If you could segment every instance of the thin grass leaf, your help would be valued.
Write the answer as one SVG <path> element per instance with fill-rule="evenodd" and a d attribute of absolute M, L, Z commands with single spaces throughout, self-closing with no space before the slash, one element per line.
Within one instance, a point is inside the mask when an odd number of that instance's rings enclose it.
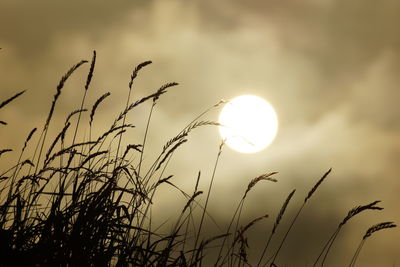
<path fill-rule="evenodd" d="M 67 153 L 75 153 L 76 155 L 76 151 L 73 150 L 73 148 L 81 146 L 97 144 L 96 143 L 95 141 L 87 141 L 89 142 L 76 143 L 55 153 L 45 161 L 44 166 L 48 165 L 51 162 L 57 157 Z"/>
<path fill-rule="evenodd" d="M 24 90 L 16 94 L 10 98 L 6 100 L 1 103 L 0 104 L 0 109 L 2 108 L 11 102 L 18 97 L 22 95 L 22 94 L 26 92 L 26 90 Z"/>
<path fill-rule="evenodd" d="M 101 155 L 105 154 L 109 152 L 108 150 L 103 150 L 105 151 L 99 151 L 95 153 L 89 155 L 88 157 L 84 158 L 84 159 L 80 165 L 81 167 L 83 166 L 92 159 L 100 155 Z"/>
<path fill-rule="evenodd" d="M 225 237 L 231 234 L 220 234 L 222 235 L 218 235 L 208 239 L 201 243 L 203 244 L 200 245 L 201 249 L 200 250 L 205 247 L 212 242 L 213 242 L 217 240 Z"/>
<path fill-rule="evenodd" d="M 45 156 L 45 163 L 48 160 L 51 153 L 58 141 L 58 140 L 62 139 L 63 136 L 65 136 L 65 134 L 70 125 L 71 125 L 70 122 L 67 122 L 67 123 L 63 128 L 61 131 L 56 137 L 50 146 Z"/>
<path fill-rule="evenodd" d="M 349 265 L 349 267 L 351 267 L 355 266 L 357 260 L 360 253 L 367 238 L 371 236 L 374 233 L 378 231 L 386 229 L 393 228 L 397 227 L 397 225 L 392 222 L 383 222 L 372 226 L 367 230 L 355 252 Z"/>
<path fill-rule="evenodd" d="M 117 138 L 117 137 L 122 135 L 122 134 L 126 132 L 126 129 L 122 129 L 124 130 L 121 130 L 114 135 L 113 139 Z"/>
<path fill-rule="evenodd" d="M 10 152 L 13 150 L 11 149 L 3 149 L 1 150 L 0 151 L 0 156 L 5 153 Z"/>
<path fill-rule="evenodd" d="M 138 73 L 140 70 L 141 69 L 146 66 L 152 63 L 152 61 L 146 61 L 144 62 L 143 62 L 136 66 L 131 75 L 130 81 L 129 84 L 129 88 L 132 89 L 133 82 L 135 78 L 136 78 Z"/>
<path fill-rule="evenodd" d="M 91 82 L 93 75 L 95 65 L 96 61 L 96 52 L 94 49 L 93 54 L 93 55 L 90 68 L 87 78 L 85 86 L 85 90 L 87 91 Z"/>
<path fill-rule="evenodd" d="M 348 220 L 360 213 L 367 210 L 383 210 L 383 208 L 375 205 L 379 203 L 382 201 L 375 201 L 366 205 L 358 206 L 355 207 L 350 210 L 339 226 L 340 227 L 347 223 Z"/>
<path fill-rule="evenodd" d="M 269 173 L 263 174 L 257 177 L 250 181 L 243 197 L 243 199 L 246 198 L 247 194 L 258 182 L 262 181 L 266 181 L 277 182 L 277 180 L 273 178 L 271 178 L 271 176 L 278 173 L 279 172 L 273 172 Z"/>
<path fill-rule="evenodd" d="M 104 94 L 99 98 L 97 99 L 92 108 L 90 115 L 90 119 L 89 123 L 91 126 L 94 118 L 94 116 L 96 111 L 99 105 L 103 100 L 109 96 L 110 96 L 110 92 L 108 92 Z"/>
<path fill-rule="evenodd" d="M 169 83 L 165 84 L 162 86 L 155 92 L 154 93 L 142 98 L 143 99 L 138 100 L 127 107 L 118 117 L 115 121 L 114 124 L 124 118 L 125 115 L 131 110 L 137 106 L 145 102 L 150 99 L 154 99 L 159 97 L 163 94 L 167 92 L 166 89 L 170 87 L 172 87 L 178 85 L 178 83 L 172 82 L 173 83 Z"/>
<path fill-rule="evenodd" d="M 243 236 L 246 231 L 260 221 L 269 217 L 269 215 L 267 214 L 256 218 L 251 221 L 246 225 L 243 227 L 238 231 L 238 234 L 233 243 L 234 244 L 238 241 L 239 237 L 240 236 L 242 235 Z"/>
<path fill-rule="evenodd" d="M 374 233 L 378 231 L 386 229 L 393 228 L 397 227 L 397 225 L 392 222 L 383 222 L 372 226 L 368 229 L 363 237 L 363 239 L 365 239 L 369 237 Z"/>
<path fill-rule="evenodd" d="M 75 70 L 79 68 L 82 65 L 88 62 L 89 61 L 84 60 L 81 60 L 80 62 L 72 66 L 68 71 L 61 79 L 59 83 L 56 88 L 56 93 L 54 96 L 49 113 L 47 118 L 46 121 L 44 129 L 47 129 L 54 112 L 55 106 L 63 88 L 65 83 Z"/>
<path fill-rule="evenodd" d="M 143 146 L 139 144 L 129 144 L 126 149 L 122 157 L 123 160 L 131 149 L 132 151 L 132 149 L 138 151 L 138 152 L 142 152 L 140 148 L 141 147 Z"/>
<path fill-rule="evenodd" d="M 280 222 L 290 201 L 294 194 L 296 190 L 293 190 L 288 196 L 285 201 L 278 215 L 274 224 L 272 232 L 274 233 Z"/>
<path fill-rule="evenodd" d="M 74 115 L 79 114 L 83 112 L 85 112 L 88 110 L 86 109 L 78 109 L 73 111 L 67 116 L 66 120 L 64 124 L 67 124 Z"/>
<path fill-rule="evenodd" d="M 296 190 L 293 190 L 288 196 L 285 201 L 280 210 L 277 216 L 274 224 L 270 234 L 259 259 L 257 266 L 260 266 L 261 263 L 269 246 L 271 240 L 274 235 L 276 230 L 279 225 L 282 218 L 288 205 Z"/>
<path fill-rule="evenodd" d="M 196 181 L 195 188 L 194 192 L 197 192 L 198 187 L 201 175 L 201 171 L 199 171 L 198 174 Z"/>
<path fill-rule="evenodd" d="M 169 156 L 170 155 L 179 147 L 183 144 L 187 142 L 189 140 L 185 139 L 180 140 L 178 143 L 177 143 L 167 152 L 159 163 L 156 169 L 154 170 L 157 171 L 159 169 Z"/>
<path fill-rule="evenodd" d="M 22 151 L 24 151 L 28 143 L 32 137 L 35 132 L 36 132 L 37 128 L 36 127 L 32 129 L 28 135 L 24 143 L 24 145 L 22 149 Z"/>
<path fill-rule="evenodd" d="M 299 209 L 297 213 L 294 217 L 284 236 L 275 253 L 272 260 L 273 264 L 276 259 L 277 259 L 278 255 L 282 248 L 285 241 L 293 227 L 296 221 L 303 209 L 307 202 L 315 192 L 328 175 L 331 171 L 331 167 L 317 182 L 309 192 L 303 203 Z"/>
<path fill-rule="evenodd" d="M 189 133 L 190 132 L 196 128 L 207 125 L 219 126 L 220 124 L 216 122 L 210 121 L 198 121 L 189 125 L 182 131 L 176 136 L 171 139 L 165 144 L 163 148 L 163 152 L 165 152 L 172 144 L 181 139 L 187 136 Z"/>
<path fill-rule="evenodd" d="M 375 201 L 368 204 L 360 206 L 357 206 L 351 209 L 343 220 L 338 226 L 336 230 L 328 241 L 319 255 L 317 259 L 314 264 L 314 266 L 316 265 L 319 259 L 322 255 L 326 248 L 326 252 L 322 260 L 321 266 L 323 266 L 336 239 L 340 232 L 340 231 L 345 224 L 352 218 L 362 212 L 368 210 L 383 210 L 383 208 L 375 205 L 379 203 L 382 201 Z"/>
<path fill-rule="evenodd" d="M 305 202 L 307 202 L 308 199 L 311 198 L 311 197 L 321 184 L 326 178 L 330 173 L 332 169 L 331 167 L 320 179 L 309 192 L 307 196 L 304 201 Z"/>
<path fill-rule="evenodd" d="M 131 124 L 124 124 L 126 125 L 114 126 L 111 128 L 106 132 L 105 132 L 94 142 L 95 144 L 96 145 L 101 143 L 103 139 L 104 139 L 112 133 L 119 130 L 126 128 L 134 128 L 135 126 Z M 94 146 L 91 148 L 92 149 Z"/>
<path fill-rule="evenodd" d="M 34 167 L 34 165 L 31 160 L 28 159 L 26 160 L 21 163 L 21 167 L 22 167 L 27 164 L 33 167 Z"/>
<path fill-rule="evenodd" d="M 195 199 L 197 197 L 202 194 L 203 194 L 203 191 L 198 191 L 196 192 L 195 192 L 189 200 L 188 200 L 181 213 L 183 214 L 186 210 L 191 204 Z"/>
<path fill-rule="evenodd" d="M 159 180 L 156 185 L 158 186 L 159 185 L 163 183 L 164 183 L 168 182 L 172 177 L 173 179 L 173 175 L 170 175 L 167 177 Z"/>

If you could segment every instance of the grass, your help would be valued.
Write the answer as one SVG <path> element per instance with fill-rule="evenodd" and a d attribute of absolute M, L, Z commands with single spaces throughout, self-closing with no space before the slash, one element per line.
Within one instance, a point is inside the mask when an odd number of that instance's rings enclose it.
<path fill-rule="evenodd" d="M 64 87 L 71 75 L 80 70 L 88 61 L 82 60 L 68 70 L 58 83 L 48 114 L 40 131 L 37 127 L 30 131 L 21 149 L 16 163 L 0 173 L 0 266 L 203 266 L 206 259 L 215 266 L 278 266 L 279 254 L 304 207 L 331 173 L 331 168 L 322 176 L 310 190 L 282 238 L 276 251 L 269 251 L 271 241 L 285 216 L 285 212 L 295 193 L 295 189 L 288 195 L 276 217 L 272 229 L 267 232 L 265 244 L 260 250 L 260 256 L 256 262 L 249 262 L 249 253 L 255 254 L 259 251 L 249 251 L 247 231 L 260 221 L 270 218 L 267 213 L 242 225 L 241 218 L 246 198 L 257 184 L 263 181 L 277 183 L 276 172 L 262 174 L 250 181 L 226 229 L 216 236 L 209 236 L 203 230 L 205 220 L 213 218 L 208 211 L 214 180 L 217 175 L 219 158 L 223 152 L 224 142 L 220 145 L 213 169 L 211 180 L 205 192 L 199 189 L 200 171 L 192 193 L 187 193 L 174 184 L 172 175 L 166 177 L 165 170 L 176 151 L 188 141 L 190 133 L 200 127 L 220 125 L 215 122 L 203 120 L 204 114 L 226 102 L 220 102 L 204 111 L 165 144 L 148 168 L 143 164 L 147 138 L 150 129 L 152 114 L 159 98 L 178 83 L 166 83 L 149 95 L 134 101 L 130 100 L 134 82 L 141 70 L 151 64 L 151 60 L 141 63 L 132 72 L 127 88 L 127 102 L 108 129 L 98 136 L 92 136 L 92 130 L 96 125 L 96 115 L 102 104 L 112 94 L 108 92 L 100 96 L 94 104 L 88 106 L 86 99 L 95 72 L 96 54 L 94 50 L 79 107 L 67 116 L 63 127 L 54 138 L 49 136 L 49 129 L 52 125 L 52 119 Z M 172 225 L 170 233 L 163 234 L 152 226 L 152 205 L 161 184 L 169 184 L 186 198 L 179 216 Z M 142 143 L 123 146 L 122 138 L 135 126 L 128 122 L 127 114 L 146 102 L 151 104 Z M 352 208 L 315 258 L 314 266 L 323 266 L 341 229 L 355 216 L 367 210 L 383 210 L 377 206 L 379 200 L 369 204 Z M 368 229 L 349 264 L 354 266 L 366 239 L 377 231 L 397 227 L 393 222 L 383 222 Z M 0 109 L 6 108 L 26 92 L 22 91 L 1 102 Z M 0 160 L 13 149 L 0 148 Z M 34 147 L 34 155 L 25 155 L 25 149 L 30 146 Z M 78 136 L 80 127 L 89 131 L 87 136 Z M 210 248 L 218 252 L 214 259 L 210 259 Z M 3 132 L 7 125 L 7 121 L 0 121 Z M 201 210 L 200 217 L 196 216 L 196 208 Z M 204 201 L 200 200 L 202 195 L 206 196 Z M 76 122 L 71 121 L 78 115 Z"/>

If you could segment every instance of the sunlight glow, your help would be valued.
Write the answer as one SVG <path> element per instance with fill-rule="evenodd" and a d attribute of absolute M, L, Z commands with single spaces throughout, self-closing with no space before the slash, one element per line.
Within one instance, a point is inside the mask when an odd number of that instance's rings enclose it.
<path fill-rule="evenodd" d="M 244 153 L 254 153 L 262 150 L 272 143 L 277 133 L 278 127 L 278 121 L 276 113 L 272 106 L 266 100 L 254 95 L 243 95 L 237 97 L 226 103 L 221 112 L 219 118 L 219 122 L 222 126 L 219 126 L 220 135 L 228 146 L 237 151 Z"/>

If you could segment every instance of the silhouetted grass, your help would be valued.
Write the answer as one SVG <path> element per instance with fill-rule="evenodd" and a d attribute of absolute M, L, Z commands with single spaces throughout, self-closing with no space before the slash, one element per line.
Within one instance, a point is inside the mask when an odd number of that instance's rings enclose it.
<path fill-rule="evenodd" d="M 64 125 L 53 138 L 48 135 L 54 113 L 63 88 L 70 76 L 88 61 L 83 60 L 71 67 L 56 86 L 56 92 L 36 143 L 33 155 L 25 156 L 24 151 L 35 139 L 38 126 L 31 130 L 22 146 L 17 162 L 13 166 L 5 168 L 0 175 L 0 266 L 199 266 L 204 263 L 212 246 L 218 253 L 216 258 L 207 260 L 217 266 L 251 266 L 248 255 L 261 253 L 256 265 L 265 265 L 271 262 L 271 266 L 277 266 L 277 256 L 305 205 L 330 173 L 330 168 L 309 192 L 286 232 L 277 250 L 268 261 L 263 261 L 272 238 L 284 218 L 284 214 L 293 197 L 295 189 L 289 194 L 278 213 L 263 250 L 249 249 L 247 231 L 269 215 L 264 215 L 241 225 L 241 215 L 245 200 L 255 186 L 262 181 L 278 182 L 274 177 L 276 172 L 266 173 L 250 181 L 226 229 L 216 236 L 208 236 L 203 227 L 206 219 L 213 219 L 207 209 L 211 203 L 210 197 L 224 142 L 220 145 L 207 191 L 199 190 L 200 171 L 195 184 L 193 193 L 188 194 L 174 184 L 173 175 L 166 176 L 164 172 L 175 152 L 188 140 L 191 132 L 202 126 L 218 126 L 218 123 L 201 119 L 207 112 L 226 102 L 221 101 L 200 114 L 166 143 L 147 169 L 142 166 L 153 109 L 161 96 L 178 83 L 166 83 L 149 95 L 138 100 L 130 101 L 134 82 L 142 68 L 149 65 L 151 61 L 143 62 L 133 69 L 127 88 L 127 101 L 123 108 L 107 130 L 97 136 L 92 136 L 92 128 L 96 126 L 96 118 L 101 103 L 111 95 L 108 91 L 102 95 L 92 104 L 88 105 L 86 99 L 96 66 L 96 52 L 94 51 L 79 107 L 67 115 Z M 187 199 L 182 203 L 181 212 L 175 222 L 170 222 L 172 227 L 169 234 L 161 234 L 157 229 L 153 229 L 151 208 L 158 188 L 163 184 L 169 184 Z M 146 102 L 152 103 L 142 143 L 122 145 L 122 138 L 135 126 L 127 122 L 127 114 Z M 340 230 L 352 217 L 365 210 L 380 210 L 376 202 L 352 209 L 338 227 L 323 249 L 314 266 L 324 254 L 322 265 Z M 354 265 L 366 238 L 378 230 L 395 227 L 395 223 L 382 223 L 369 228 L 349 265 Z M 0 103 L 0 109 L 5 108 L 26 91 L 22 91 Z M 78 136 L 80 126 L 90 130 L 88 136 Z M 0 148 L 0 155 L 2 159 L 12 148 Z M 202 209 L 200 218 L 196 217 L 195 208 Z M 3 133 L 7 125 L 6 121 L 0 121 Z M 134 156 L 139 162 L 128 161 L 129 156 Z M 79 115 L 76 122 L 72 122 L 75 115 Z M 205 193 L 205 201 L 199 199 Z"/>

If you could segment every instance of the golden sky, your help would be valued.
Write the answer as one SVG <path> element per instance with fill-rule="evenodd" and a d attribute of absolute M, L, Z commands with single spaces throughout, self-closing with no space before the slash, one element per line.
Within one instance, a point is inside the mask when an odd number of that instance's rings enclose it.
<path fill-rule="evenodd" d="M 111 96 L 102 107 L 97 125 L 100 133 L 121 110 L 126 100 L 130 73 L 137 64 L 145 60 L 153 60 L 152 64 L 139 74 L 134 91 L 135 98 L 148 94 L 166 82 L 175 81 L 181 84 L 159 100 L 150 130 L 147 160 L 199 113 L 222 99 L 229 99 L 241 94 L 256 94 L 268 100 L 276 109 L 280 123 L 278 135 L 274 143 L 264 151 L 253 155 L 240 154 L 226 147 L 223 151 L 212 195 L 211 213 L 221 225 L 226 224 L 249 180 L 264 172 L 279 171 L 277 184 L 263 184 L 256 188 L 247 202 L 244 222 L 267 212 L 272 217 L 253 232 L 254 238 L 249 245 L 257 248 L 267 236 L 274 217 L 289 192 L 296 187 L 295 200 L 289 208 L 286 219 L 291 217 L 309 189 L 329 167 L 333 168 L 332 174 L 315 195 L 291 235 L 282 256 L 288 266 L 303 266 L 312 262 L 319 249 L 351 207 L 382 199 L 385 210 L 379 213 L 362 214 L 346 227 L 333 248 L 331 266 L 341 266 L 348 263 L 365 230 L 371 225 L 383 221 L 400 222 L 399 202 L 400 120 L 400 74 L 400 0 L 286 0 L 260 0 L 256 1 L 220 0 L 185 1 L 180 0 L 140 1 L 28 1 L 0 0 L 0 102 L 24 88 L 29 91 L 1 111 L 0 119 L 9 123 L 0 129 L 1 147 L 19 148 L 32 127 L 42 127 L 59 79 L 70 67 L 81 59 L 91 59 L 93 49 L 97 51 L 98 57 L 88 103 L 92 103 L 102 94 L 110 90 Z M 216 128 L 209 127 L 196 131 L 176 155 L 168 170 L 182 187 L 192 190 L 198 170 L 202 170 L 204 191 L 210 177 L 220 141 Z M 359 259 L 359 266 L 395 266 L 399 265 L 400 233 L 396 229 L 377 233 L 366 245 Z M 88 65 L 71 78 L 63 91 L 55 116 L 62 122 L 69 112 L 79 107 Z M 133 123 L 140 126 L 132 140 L 141 140 L 148 109 L 144 107 L 131 116 Z M 175 208 L 178 200 L 170 188 L 159 196 L 170 201 L 160 204 L 160 208 Z M 215 110 L 206 115 L 205 119 L 216 120 L 219 113 Z M 56 133 L 61 129 L 55 124 L 51 130 Z M 209 231 L 214 232 L 210 222 Z M 7 157 L 17 157 L 10 153 Z"/>

